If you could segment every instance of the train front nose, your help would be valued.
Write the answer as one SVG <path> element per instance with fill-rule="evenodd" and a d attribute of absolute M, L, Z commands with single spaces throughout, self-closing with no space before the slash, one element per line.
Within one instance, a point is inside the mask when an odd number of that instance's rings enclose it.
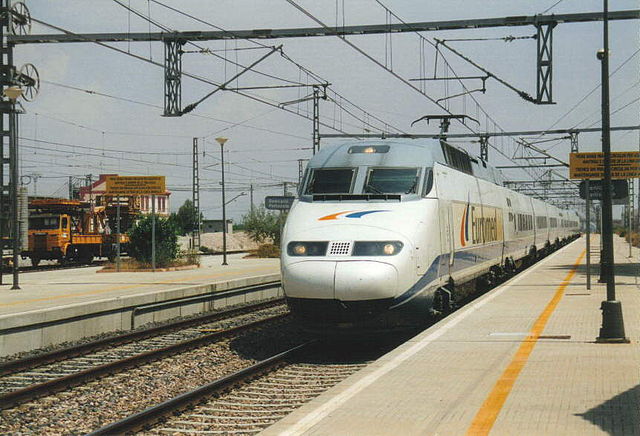
<path fill-rule="evenodd" d="M 398 289 L 398 272 L 392 265 L 373 261 L 307 261 L 290 265 L 283 269 L 283 282 L 288 304 L 293 314 L 308 330 L 316 332 L 326 332 L 325 328 L 350 329 L 379 323 L 377 319 L 388 310 Z"/>
<path fill-rule="evenodd" d="M 345 302 L 394 298 L 398 289 L 398 272 L 394 266 L 386 263 L 373 261 L 304 261 L 290 264 L 283 268 L 282 277 L 286 296 L 292 298 L 333 299 Z"/>

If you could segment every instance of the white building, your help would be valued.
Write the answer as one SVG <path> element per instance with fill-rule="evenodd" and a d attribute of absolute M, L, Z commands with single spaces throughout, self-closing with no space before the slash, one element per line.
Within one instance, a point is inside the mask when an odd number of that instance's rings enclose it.
<path fill-rule="evenodd" d="M 106 176 L 117 176 L 117 174 L 101 174 L 98 179 L 89 186 L 81 187 L 79 191 L 80 200 L 88 202 L 96 206 L 105 205 L 106 181 Z M 171 194 L 168 190 L 163 194 L 155 195 L 155 210 L 157 215 L 162 216 L 170 216 L 170 208 L 169 199 Z M 139 209 L 142 214 L 150 214 L 152 210 L 153 195 L 139 195 L 134 198 L 135 209 Z"/>

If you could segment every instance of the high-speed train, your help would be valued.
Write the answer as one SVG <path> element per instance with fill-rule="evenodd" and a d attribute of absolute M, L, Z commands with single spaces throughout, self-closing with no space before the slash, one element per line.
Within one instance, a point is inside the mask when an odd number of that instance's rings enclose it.
<path fill-rule="evenodd" d="M 515 270 L 518 266 L 554 249 L 579 235 L 579 219 L 575 212 L 561 209 L 503 187 L 499 172 L 464 151 L 440 140 L 385 140 L 352 142 L 332 147 L 326 146 L 310 160 L 296 200 L 291 207 L 282 235 L 281 273 L 286 300 L 294 316 L 311 331 L 384 330 L 420 325 L 435 315 L 445 312 L 474 292 L 477 279 Z"/>

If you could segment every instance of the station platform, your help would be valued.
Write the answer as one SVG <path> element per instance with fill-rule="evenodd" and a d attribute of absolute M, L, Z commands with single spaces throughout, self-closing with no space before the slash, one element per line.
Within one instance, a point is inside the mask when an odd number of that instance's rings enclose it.
<path fill-rule="evenodd" d="M 615 235 L 616 297 L 622 304 L 626 334 L 631 343 L 621 344 L 596 343 L 602 319 L 600 303 L 607 298 L 605 286 L 598 283 L 597 267 L 592 279 L 591 291 L 586 289 L 585 236 L 577 240 L 439 322 L 262 432 L 261 435 L 509 435 L 640 435 L 640 317 L 639 250 L 634 248 L 630 259 L 628 244 Z M 599 253 L 599 238 L 592 236 L 592 253 Z M 592 255 L 592 263 L 597 264 L 600 256 Z"/>
<path fill-rule="evenodd" d="M 280 281 L 279 259 L 244 258 L 244 254 L 229 254 L 228 265 L 222 267 L 222 256 L 202 256 L 200 268 L 180 271 L 97 273 L 103 267 L 92 267 L 31 272 L 20 275 L 20 290 L 11 290 L 11 276 L 5 275 L 3 279 L 5 284 L 0 286 L 0 357 L 118 330 L 127 330 L 149 323 L 193 314 L 242 302 L 244 297 L 240 295 L 227 298 L 210 298 L 213 294 L 244 287 L 265 285 L 265 291 L 256 292 L 250 299 L 261 299 L 283 294 L 279 287 L 270 289 L 268 285 Z"/>

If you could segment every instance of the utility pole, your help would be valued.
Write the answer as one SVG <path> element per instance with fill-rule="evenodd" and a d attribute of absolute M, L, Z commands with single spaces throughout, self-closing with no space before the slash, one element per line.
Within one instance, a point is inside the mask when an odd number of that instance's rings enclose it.
<path fill-rule="evenodd" d="M 586 289 L 591 291 L 591 230 L 590 223 L 591 219 L 590 214 L 591 207 L 590 184 L 590 179 L 584 179 L 586 192 L 585 205 L 586 237 Z M 570 135 L 571 153 L 575 153 L 579 152 L 578 132 L 572 132 Z"/>
<path fill-rule="evenodd" d="M 601 307 L 603 320 L 597 342 L 612 343 L 626 343 L 630 342 L 625 336 L 623 317 L 621 302 L 616 300 L 612 220 L 611 177 L 610 117 L 609 94 L 609 53 L 608 30 L 608 0 L 603 0 L 604 11 L 603 16 L 603 49 L 598 51 L 598 58 L 601 62 L 602 92 L 602 149 L 604 157 L 604 175 L 602 195 L 602 221 L 603 229 L 602 236 L 603 240 L 602 267 L 607 293 L 607 300 L 602 302 Z"/>
<path fill-rule="evenodd" d="M 250 211 L 253 215 L 254 209 L 254 185 L 252 184 L 250 184 Z"/>

